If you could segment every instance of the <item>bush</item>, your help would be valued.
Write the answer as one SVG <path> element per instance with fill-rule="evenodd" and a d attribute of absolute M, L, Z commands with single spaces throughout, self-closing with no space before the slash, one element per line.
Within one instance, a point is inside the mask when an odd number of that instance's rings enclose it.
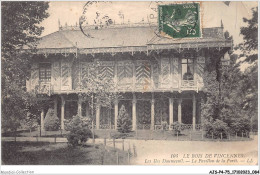
<path fill-rule="evenodd" d="M 32 117 L 31 116 L 30 114 L 29 116 L 27 116 L 24 122 L 25 122 L 23 128 L 29 129 L 30 132 L 37 129 L 39 126 L 37 119 L 36 119 Z"/>
<path fill-rule="evenodd" d="M 89 122 L 90 124 L 89 118 L 84 117 L 77 115 L 75 116 L 73 116 L 71 120 L 68 120 L 65 124 L 66 130 L 70 132 L 67 134 L 67 138 L 69 145 L 73 146 L 73 147 L 78 145 L 82 145 L 84 143 L 88 140 L 88 138 L 92 137 L 92 133 L 90 129 L 89 128 Z"/>
<path fill-rule="evenodd" d="M 182 127 L 183 124 L 177 121 L 175 122 L 170 126 L 174 129 L 173 130 L 175 135 L 177 135 L 177 132 L 179 136 L 182 130 L 183 130 Z"/>
<path fill-rule="evenodd" d="M 252 124 L 251 128 L 252 126 L 252 131 L 254 132 L 258 132 L 258 118 L 257 117 L 253 117 L 252 120 Z"/>
<path fill-rule="evenodd" d="M 161 126 L 162 124 L 162 128 L 164 131 L 168 129 L 167 128 L 168 123 L 166 121 L 162 121 Z"/>
<path fill-rule="evenodd" d="M 231 123 L 231 126 L 233 133 L 237 133 L 237 135 L 242 136 L 242 133 L 245 133 L 243 134 L 250 132 L 251 126 L 250 124 L 250 120 L 249 119 L 245 117 L 242 117 L 237 119 Z"/>
<path fill-rule="evenodd" d="M 46 131 L 55 131 L 59 130 L 60 124 L 58 117 L 56 116 L 53 109 L 49 108 L 49 109 L 44 120 L 44 127 Z"/>
<path fill-rule="evenodd" d="M 217 118 L 214 122 L 204 121 L 203 128 L 206 132 L 206 137 L 211 138 L 212 136 L 212 132 L 213 134 L 213 138 L 221 138 L 221 132 L 222 134 L 222 138 L 227 138 L 228 133 L 229 129 L 228 124 L 218 119 Z"/>
<path fill-rule="evenodd" d="M 119 112 L 117 123 L 117 130 L 122 133 L 129 133 L 131 131 L 132 127 L 132 122 L 126 110 L 124 105 L 122 105 Z"/>

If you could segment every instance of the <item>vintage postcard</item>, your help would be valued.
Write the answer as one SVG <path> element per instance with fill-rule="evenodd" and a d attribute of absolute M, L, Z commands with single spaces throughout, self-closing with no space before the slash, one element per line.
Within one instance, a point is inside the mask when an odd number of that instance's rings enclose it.
<path fill-rule="evenodd" d="M 210 174 L 259 174 L 258 137 L 258 2 L 250 1 L 131 1 L 105 1 L 82 1 L 78 2 L 66 1 L 1 1 L 1 24 L 1 56 L 2 102 L 1 109 L 1 174 L 71 173 L 73 168 L 61 166 L 57 172 L 47 168 L 36 169 L 31 166 L 27 168 L 16 168 L 5 165 L 84 165 L 88 167 L 79 173 L 91 173 L 86 171 L 92 165 L 126 165 L 159 166 L 166 165 L 173 168 L 168 173 L 176 173 L 174 168 L 182 165 L 200 168 L 195 172 L 202 172 L 205 165 L 214 167 L 203 172 Z M 233 167 L 232 169 L 224 169 L 220 166 Z M 182 171 L 188 173 L 189 169 L 184 167 Z"/>

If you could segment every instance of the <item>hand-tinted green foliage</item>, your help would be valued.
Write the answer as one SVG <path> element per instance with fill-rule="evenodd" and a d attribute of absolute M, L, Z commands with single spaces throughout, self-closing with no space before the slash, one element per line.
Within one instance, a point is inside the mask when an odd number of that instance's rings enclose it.
<path fill-rule="evenodd" d="M 49 109 L 44 120 L 44 127 L 46 131 L 55 131 L 59 130 L 60 124 L 58 123 L 60 123 L 58 118 L 55 114 L 53 109 L 51 108 L 49 108 Z"/>
<path fill-rule="evenodd" d="M 119 132 L 123 133 L 127 133 L 131 131 L 132 123 L 131 119 L 129 115 L 126 110 L 124 105 L 122 105 L 119 112 L 117 123 L 117 128 Z"/>
<path fill-rule="evenodd" d="M 32 54 L 27 52 L 23 53 L 17 52 L 22 46 L 27 45 L 37 40 L 37 39 L 41 34 L 44 28 L 39 25 L 44 19 L 48 17 L 48 13 L 45 11 L 49 8 L 48 2 L 22 2 L 14 1 L 16 2 L 7 1 L 1 3 L 2 16 L 1 20 L 2 24 L 2 33 L 1 37 L 2 41 L 1 50 L 2 57 L 1 58 L 2 72 L 1 76 L 2 80 L 2 127 L 7 130 L 15 130 L 19 127 L 22 120 L 27 116 L 26 114 L 27 110 L 26 107 L 31 104 L 35 103 L 35 95 L 31 94 L 25 92 L 26 88 L 26 80 L 29 76 L 29 72 L 31 63 Z"/>
<path fill-rule="evenodd" d="M 88 139 L 88 138 L 92 137 L 92 133 L 90 129 L 89 130 L 89 126 L 91 122 L 89 118 L 84 117 L 77 115 L 75 116 L 73 116 L 71 120 L 67 121 L 65 124 L 65 129 L 70 132 L 67 135 L 67 137 L 69 145 L 74 146 L 76 146 L 85 143 Z"/>

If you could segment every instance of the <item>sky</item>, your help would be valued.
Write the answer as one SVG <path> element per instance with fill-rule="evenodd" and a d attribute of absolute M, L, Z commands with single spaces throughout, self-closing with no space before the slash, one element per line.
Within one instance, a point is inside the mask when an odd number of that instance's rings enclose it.
<path fill-rule="evenodd" d="M 230 32 L 234 39 L 235 44 L 241 43 L 244 40 L 240 34 L 240 28 L 246 24 L 242 22 L 243 17 L 247 18 L 251 18 L 252 15 L 251 8 L 255 7 L 259 4 L 256 2 L 243 1 L 237 2 L 231 1 L 228 6 L 222 2 L 215 2 L 205 1 L 201 3 L 200 8 L 202 26 L 203 28 L 212 27 L 220 27 L 222 21 L 224 26 L 224 30 Z M 144 19 L 144 22 L 157 22 L 157 13 L 155 10 L 158 4 L 154 2 L 148 2 L 150 1 L 142 2 L 130 2 L 125 1 L 121 2 L 101 2 L 87 6 L 87 10 L 84 16 L 87 17 L 89 24 L 92 24 L 96 16 L 96 12 L 98 12 L 102 15 L 108 15 L 116 24 L 125 23 L 135 23 L 140 22 Z M 58 30 L 58 20 L 63 27 L 67 22 L 67 25 L 75 25 L 79 23 L 79 19 L 83 14 L 83 8 L 86 2 L 72 2 L 58 1 L 54 2 L 52 1 L 48 10 L 50 16 L 43 21 L 41 25 L 45 27 L 45 31 L 43 32 L 42 36 L 52 33 Z M 161 4 L 171 4 L 177 2 L 164 2 Z M 124 14 L 124 19 L 120 18 L 120 14 Z"/>

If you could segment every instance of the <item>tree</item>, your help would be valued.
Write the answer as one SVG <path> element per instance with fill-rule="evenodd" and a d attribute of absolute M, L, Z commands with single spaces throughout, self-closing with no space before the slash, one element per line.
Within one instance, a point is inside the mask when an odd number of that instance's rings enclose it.
<path fill-rule="evenodd" d="M 26 128 L 28 128 L 30 132 L 30 134 L 32 130 L 37 128 L 39 126 L 38 123 L 38 116 L 33 114 L 29 112 L 28 112 L 24 122 L 25 122 Z"/>
<path fill-rule="evenodd" d="M 126 110 L 124 105 L 122 105 L 119 111 L 118 119 L 117 124 L 118 131 L 122 133 L 127 133 L 131 131 L 132 124 L 131 117 L 130 119 L 129 115 Z"/>
<path fill-rule="evenodd" d="M 29 51 L 22 53 L 17 51 L 25 46 L 32 47 L 31 43 L 35 42 L 41 34 L 44 28 L 39 25 L 44 19 L 48 17 L 48 13 L 45 11 L 49 8 L 48 2 L 2 2 L 2 33 L 1 37 L 2 41 L 1 51 L 2 57 L 1 64 L 2 62 L 2 125 L 3 129 L 8 130 L 8 129 L 15 130 L 20 126 L 20 121 L 27 116 L 27 111 L 26 107 L 31 102 L 35 100 L 31 99 L 37 96 L 26 92 L 26 79 L 28 79 L 29 75 L 30 66 L 32 55 Z"/>
<path fill-rule="evenodd" d="M 49 108 L 45 118 L 44 121 L 44 126 L 46 131 L 56 131 L 58 130 L 60 126 L 59 124 L 60 122 L 59 123 L 59 118 L 58 118 L 56 114 L 55 116 L 54 109 L 50 108 Z"/>
<path fill-rule="evenodd" d="M 205 101 L 202 105 L 202 117 L 204 121 L 204 129 L 209 132 L 213 131 L 215 136 L 217 136 L 219 132 L 214 128 L 216 124 L 213 124 L 218 121 L 218 125 L 224 133 L 224 130 L 229 130 L 237 133 L 241 135 L 249 131 L 248 123 L 254 119 L 257 120 L 257 71 L 257 21 L 257 8 L 252 10 L 253 11 L 253 15 L 252 19 L 243 19 L 249 26 L 241 28 L 241 34 L 244 35 L 244 43 L 236 47 L 235 51 L 239 50 L 242 54 L 238 55 L 231 51 L 230 64 L 223 66 L 219 65 L 217 71 L 209 71 L 205 73 L 204 82 Z M 244 71 L 241 71 L 241 66 L 246 62 L 251 65 Z M 228 32 L 225 32 L 225 39 L 232 39 Z"/>
<path fill-rule="evenodd" d="M 243 77 L 239 87 L 239 90 L 243 96 L 243 99 L 241 105 L 242 109 L 245 111 L 245 115 L 251 120 L 251 124 L 257 129 L 257 124 L 253 125 L 255 123 L 258 123 L 258 7 L 255 8 L 252 8 L 252 18 L 250 19 L 243 18 L 244 22 L 248 25 L 246 26 L 241 28 L 240 32 L 242 36 L 243 34 L 244 43 L 239 44 L 238 49 L 243 52 L 239 55 L 240 60 L 239 64 L 241 67 L 244 63 L 248 63 L 249 65 L 245 70 L 243 73 Z"/>
<path fill-rule="evenodd" d="M 257 52 L 258 44 L 258 7 L 254 8 L 252 8 L 252 17 L 251 19 L 243 18 L 243 21 L 248 24 L 247 25 L 246 27 L 241 27 L 240 32 L 241 35 L 243 35 L 244 43 L 239 44 L 239 49 L 244 52 L 243 53 L 241 56 L 245 56 L 247 58 L 243 61 L 248 62 L 253 62 L 257 60 L 258 56 Z"/>
<path fill-rule="evenodd" d="M 68 144 L 74 147 L 81 144 L 81 145 L 87 141 L 87 139 L 91 137 L 92 135 L 91 131 L 89 128 L 89 126 L 90 122 L 88 118 L 85 118 L 81 116 L 78 115 L 74 116 L 73 115 L 72 119 L 67 122 L 66 121 L 65 127 L 66 125 L 66 130 L 70 132 L 67 134 Z"/>
<path fill-rule="evenodd" d="M 94 114 L 96 111 L 97 107 L 101 106 L 109 108 L 111 110 L 113 105 L 115 101 L 119 96 L 117 92 L 116 91 L 116 87 L 112 77 L 103 77 L 103 75 L 99 72 L 100 68 L 98 64 L 93 64 L 89 71 L 91 73 L 84 75 L 86 76 L 82 78 L 81 84 L 82 83 L 80 88 L 83 99 L 88 101 L 91 109 L 91 113 L 92 123 L 94 120 Z M 112 115 L 109 112 L 108 115 Z"/>

